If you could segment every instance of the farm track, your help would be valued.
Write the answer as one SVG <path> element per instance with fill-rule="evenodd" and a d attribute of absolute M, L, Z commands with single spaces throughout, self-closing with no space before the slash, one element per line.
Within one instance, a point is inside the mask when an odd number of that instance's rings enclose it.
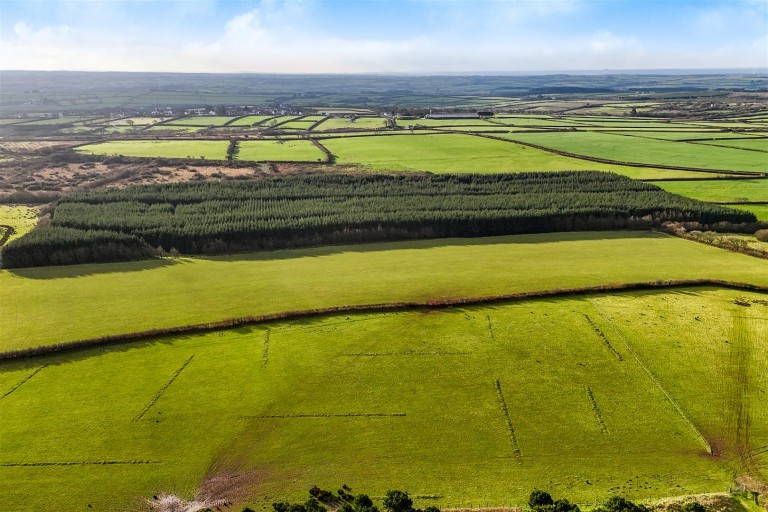
<path fill-rule="evenodd" d="M 101 465 L 148 465 L 163 464 L 159 461 L 147 460 L 102 460 L 100 461 L 66 461 L 44 462 L 0 462 L 0 467 L 40 467 L 63 466 L 78 466 Z"/>
<path fill-rule="evenodd" d="M 383 303 L 332 307 L 303 310 L 287 311 L 262 315 L 231 318 L 213 322 L 134 332 L 64 342 L 38 347 L 0 352 L 0 361 L 25 359 L 101 346 L 115 345 L 165 336 L 209 332 L 238 327 L 264 324 L 280 320 L 306 318 L 313 318 L 346 313 L 364 313 L 393 312 L 413 310 L 432 310 L 462 305 L 477 305 L 532 300 L 541 298 L 578 296 L 626 291 L 659 290 L 696 287 L 715 287 L 745 291 L 768 293 L 768 286 L 764 286 L 713 279 L 689 279 L 612 284 L 566 289 L 552 289 L 501 295 L 467 298 L 459 298 L 406 302 Z"/>
<path fill-rule="evenodd" d="M 611 343 L 605 334 L 594 322 L 588 315 L 584 314 L 584 317 L 595 332 L 602 340 L 606 346 L 619 361 L 624 361 L 622 356 Z"/>

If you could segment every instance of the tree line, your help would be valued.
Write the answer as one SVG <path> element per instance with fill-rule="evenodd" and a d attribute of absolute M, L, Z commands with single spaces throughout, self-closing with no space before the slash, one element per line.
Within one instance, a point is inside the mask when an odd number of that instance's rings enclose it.
<path fill-rule="evenodd" d="M 5 246 L 2 255 L 3 267 L 16 267 L 127 260 L 147 257 L 170 250 L 186 254 L 206 254 L 338 244 L 450 237 L 470 237 L 563 231 L 647 228 L 669 222 L 748 223 L 757 221 L 752 213 L 702 202 L 669 193 L 656 186 L 609 173 L 576 171 L 546 173 L 435 175 L 349 175 L 327 174 L 286 176 L 242 182 L 198 182 L 143 186 L 78 193 L 61 198 L 55 207 L 50 224 L 36 229 Z"/>

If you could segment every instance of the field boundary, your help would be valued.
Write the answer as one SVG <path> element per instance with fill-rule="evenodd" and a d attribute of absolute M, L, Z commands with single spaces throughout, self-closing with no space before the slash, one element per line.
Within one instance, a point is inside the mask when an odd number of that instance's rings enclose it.
<path fill-rule="evenodd" d="M 400 417 L 406 417 L 406 413 L 328 413 L 306 414 L 298 413 L 300 414 L 270 415 L 249 415 L 237 417 L 240 420 L 276 419 L 310 418 L 377 418 Z"/>
<path fill-rule="evenodd" d="M 8 225 L 0 225 L 0 229 L 5 230 L 0 237 L 0 246 L 3 246 L 8 240 L 16 231 L 12 226 Z"/>
<path fill-rule="evenodd" d="M 270 330 L 271 329 L 267 328 L 264 338 L 262 357 L 262 368 L 265 368 L 267 366 L 268 360 L 270 341 Z"/>
<path fill-rule="evenodd" d="M 519 141 L 515 139 L 498 137 L 490 135 L 486 135 L 481 132 L 451 132 L 458 133 L 518 144 L 540 150 L 545 151 L 562 156 L 600 163 L 617 165 L 630 167 L 663 169 L 720 174 L 725 174 L 741 176 L 763 177 L 767 174 L 763 172 L 714 169 L 709 169 L 693 167 L 678 166 L 674 166 L 662 164 L 649 164 L 638 162 L 629 162 L 607 159 L 563 151 L 532 143 Z"/>
<path fill-rule="evenodd" d="M 592 391 L 590 387 L 585 385 L 585 389 L 588 400 L 589 401 L 597 423 L 603 433 L 607 435 L 610 432 L 604 422 L 601 411 L 598 406 L 596 400 Z"/>
<path fill-rule="evenodd" d="M 500 381 L 497 379 L 494 384 L 500 409 L 505 421 L 514 455 L 517 458 L 521 457 L 521 453 L 514 428 L 509 413 L 508 408 L 501 386 Z"/>
<path fill-rule="evenodd" d="M 146 414 L 157 402 L 183 371 L 189 364 L 195 356 L 191 355 L 163 386 L 160 388 L 150 401 L 138 415 L 134 418 L 134 422 L 140 421 Z"/>
<path fill-rule="evenodd" d="M 605 334 L 594 322 L 587 314 L 583 315 L 589 324 L 595 332 L 603 341 L 606 346 L 613 354 L 619 361 L 623 361 L 623 357 L 610 342 Z"/>
<path fill-rule="evenodd" d="M 149 460 L 104 460 L 100 461 L 65 461 L 43 462 L 0 462 L 0 467 L 40 467 L 63 466 L 107 465 L 146 465 L 163 464 L 159 461 Z"/>
<path fill-rule="evenodd" d="M 41 371 L 49 365 L 44 364 L 33 371 L 25 377 L 18 382 L 2 395 L 1 394 L 0 399 L 5 398 L 11 394 L 35 376 Z"/>
<path fill-rule="evenodd" d="M 662 280 L 626 283 L 612 283 L 585 287 L 541 290 L 498 295 L 466 298 L 449 298 L 415 301 L 340 306 L 301 310 L 286 311 L 261 315 L 230 318 L 211 322 L 131 332 L 63 342 L 41 346 L 0 352 L 0 361 L 30 358 L 56 353 L 78 350 L 101 346 L 115 345 L 165 336 L 202 333 L 246 326 L 256 325 L 288 319 L 320 317 L 348 313 L 383 312 L 389 311 L 430 310 L 455 306 L 477 305 L 521 301 L 552 297 L 578 296 L 625 291 L 634 291 L 696 287 L 715 287 L 762 293 L 768 293 L 768 286 L 714 279 L 690 279 L 688 280 Z"/>

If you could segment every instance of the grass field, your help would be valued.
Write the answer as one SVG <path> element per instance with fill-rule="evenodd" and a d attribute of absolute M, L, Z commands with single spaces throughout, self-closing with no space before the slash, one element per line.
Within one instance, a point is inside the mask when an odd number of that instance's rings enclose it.
<path fill-rule="evenodd" d="M 665 279 L 716 278 L 768 285 L 768 262 L 658 233 L 642 232 L 569 233 L 359 245 L 244 254 L 206 259 L 196 258 L 0 271 L 0 317 L 0 351 L 106 335 L 219 320 L 227 318 L 324 307 L 398 301 L 487 296 L 537 290 Z"/>
<path fill-rule="evenodd" d="M 300 161 L 313 162 L 325 160 L 326 155 L 311 142 L 306 140 L 294 140 L 286 141 L 264 140 L 257 141 L 250 140 L 238 142 L 239 152 L 236 159 L 244 161 Z"/>
<path fill-rule="evenodd" d="M 191 116 L 178 119 L 172 120 L 167 123 L 168 125 L 199 126 L 203 127 L 210 126 L 221 126 L 235 118 L 232 116 Z"/>
<path fill-rule="evenodd" d="M 386 128 L 386 123 L 384 119 L 380 117 L 358 117 L 353 121 L 348 118 L 329 118 L 324 121 L 315 128 L 314 131 L 324 131 L 340 129 L 371 130 L 369 129 L 382 129 Z"/>
<path fill-rule="evenodd" d="M 768 205 L 752 205 L 740 204 L 738 205 L 733 205 L 733 207 L 743 210 L 749 211 L 755 214 L 758 220 L 763 221 L 768 221 Z"/>
<path fill-rule="evenodd" d="M 159 141 L 151 140 L 135 140 L 130 141 L 115 141 L 85 145 L 77 148 L 78 152 L 101 155 L 120 155 L 132 157 L 192 158 L 196 159 L 225 160 L 228 142 L 224 140 L 163 140 Z"/>
<path fill-rule="evenodd" d="M 11 226 L 16 232 L 8 238 L 7 242 L 21 236 L 36 226 L 37 222 L 37 213 L 33 208 L 22 205 L 10 205 L 0 204 L 0 225 Z M 6 233 L 0 229 L 0 238 Z"/>
<path fill-rule="evenodd" d="M 572 153 L 624 162 L 690 167 L 695 168 L 766 172 L 768 168 L 768 160 L 761 152 L 741 151 L 736 149 L 707 146 L 622 136 L 613 134 L 592 132 L 574 132 L 570 133 L 516 133 L 504 135 L 504 137 Z"/>
<path fill-rule="evenodd" d="M 260 123 L 272 117 L 274 117 L 270 115 L 250 115 L 236 120 L 227 126 L 250 126 L 256 123 Z"/>
<path fill-rule="evenodd" d="M 712 141 L 714 142 L 699 143 L 702 144 L 731 148 L 744 149 L 754 151 L 760 151 L 768 154 L 768 138 L 758 137 L 750 139 L 726 140 Z M 768 156 L 764 157 L 768 159 Z"/>
<path fill-rule="evenodd" d="M 768 180 L 703 180 L 701 181 L 682 181 L 656 182 L 655 184 L 670 192 L 700 200 L 712 202 L 768 202 Z"/>
<path fill-rule="evenodd" d="M 617 493 L 635 499 L 725 490 L 735 474 L 768 472 L 767 457 L 741 458 L 768 443 L 768 403 L 761 396 L 768 382 L 768 332 L 766 295 L 710 289 L 683 290 L 663 293 L 630 293 L 415 312 L 331 316 L 206 334 L 153 340 L 128 349 L 90 350 L 71 355 L 0 364 L 0 429 L 4 434 L 0 487 L 5 506 L 18 511 L 43 509 L 53 503 L 61 510 L 141 508 L 141 499 L 166 491 L 190 498 L 205 478 L 236 474 L 250 498 L 242 502 L 262 511 L 280 499 L 303 500 L 310 485 L 334 490 L 344 484 L 377 497 L 393 487 L 431 498 L 416 501 L 420 505 L 475 507 L 487 504 L 522 504 L 535 486 L 585 505 Z M 752 304 L 750 308 L 734 305 L 735 299 Z"/>
<path fill-rule="evenodd" d="M 597 170 L 614 172 L 634 178 L 649 179 L 667 177 L 693 177 L 697 175 L 684 171 L 659 170 L 648 168 L 636 168 L 601 163 L 566 157 L 508 142 L 461 134 L 442 134 L 438 135 L 413 135 L 379 136 L 330 139 L 324 139 L 323 143 L 337 158 L 337 163 L 366 165 L 375 170 L 392 170 L 446 172 L 452 173 L 469 172 L 491 173 L 496 172 L 551 171 L 568 170 Z"/>

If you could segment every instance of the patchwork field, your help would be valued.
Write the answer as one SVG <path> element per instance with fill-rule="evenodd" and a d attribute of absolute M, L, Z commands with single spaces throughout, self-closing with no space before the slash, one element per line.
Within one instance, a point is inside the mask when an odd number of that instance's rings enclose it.
<path fill-rule="evenodd" d="M 682 181 L 656 182 L 655 184 L 670 192 L 705 201 L 716 202 L 763 202 L 768 203 L 768 180 L 699 180 L 695 181 Z"/>
<path fill-rule="evenodd" d="M 250 140 L 248 141 L 239 141 L 238 146 L 239 150 L 237 154 L 237 159 L 245 161 L 299 161 L 314 162 L 326 160 L 326 155 L 310 141 L 306 140 L 283 140 L 279 141 L 273 140 Z"/>
<path fill-rule="evenodd" d="M 142 500 L 165 491 L 190 499 L 205 480 L 232 478 L 215 493 L 263 511 L 279 499 L 302 500 L 311 484 L 334 490 L 343 483 L 381 497 L 390 488 L 407 488 L 422 506 L 458 507 L 523 503 L 534 486 L 588 505 L 615 493 L 639 499 L 726 489 L 734 474 L 768 473 L 768 403 L 762 398 L 768 385 L 768 306 L 765 295 L 703 288 L 654 293 L 628 293 L 415 312 L 345 315 L 278 323 L 200 335 L 157 339 L 125 348 L 86 350 L 71 355 L 0 364 L 0 429 L 4 436 L 0 475 L 0 496 L 13 511 L 38 510 L 52 503 L 65 510 L 142 508 Z"/>
<path fill-rule="evenodd" d="M 353 120 L 348 118 L 328 118 L 316 127 L 313 131 L 324 131 L 340 129 L 369 130 L 372 129 L 382 129 L 386 127 L 386 123 L 384 119 L 380 117 L 358 117 Z"/>
<path fill-rule="evenodd" d="M 402 301 L 426 301 L 450 298 L 491 296 L 529 291 L 672 279 L 712 278 L 768 285 L 768 261 L 757 259 L 654 232 L 583 232 L 375 244 L 241 254 L 223 257 L 170 259 L 116 264 L 84 265 L 0 271 L 0 316 L 0 352 L 106 335 L 193 324 L 244 316 L 336 306 Z"/>
<path fill-rule="evenodd" d="M 224 140 L 129 140 L 123 140 L 85 145 L 77 148 L 78 152 L 101 155 L 120 155 L 130 157 L 145 157 L 178 158 L 184 159 L 188 158 L 216 160 L 225 160 L 228 142 Z"/>
<path fill-rule="evenodd" d="M 715 147 L 633 137 L 627 137 L 614 134 L 591 132 L 574 132 L 572 133 L 515 133 L 503 135 L 505 138 L 534 144 L 571 153 L 623 162 L 630 162 L 654 165 L 665 165 L 709 169 L 761 172 L 768 172 L 768 160 L 763 153 L 722 147 Z"/>
<path fill-rule="evenodd" d="M 410 135 L 354 137 L 323 139 L 323 143 L 337 158 L 338 163 L 364 165 L 376 170 L 391 170 L 445 172 L 453 173 L 468 172 L 490 173 L 495 172 L 555 171 L 568 170 L 596 170 L 613 172 L 634 178 L 647 179 L 670 177 L 691 177 L 708 175 L 681 171 L 647 168 L 638 168 L 594 162 L 559 155 L 509 142 L 461 134 L 442 134 L 438 135 Z M 516 136 L 523 134 L 510 134 Z"/>
<path fill-rule="evenodd" d="M 233 119 L 233 116 L 191 116 L 169 121 L 165 124 L 172 125 L 195 126 L 207 127 L 205 126 L 222 126 Z"/>

